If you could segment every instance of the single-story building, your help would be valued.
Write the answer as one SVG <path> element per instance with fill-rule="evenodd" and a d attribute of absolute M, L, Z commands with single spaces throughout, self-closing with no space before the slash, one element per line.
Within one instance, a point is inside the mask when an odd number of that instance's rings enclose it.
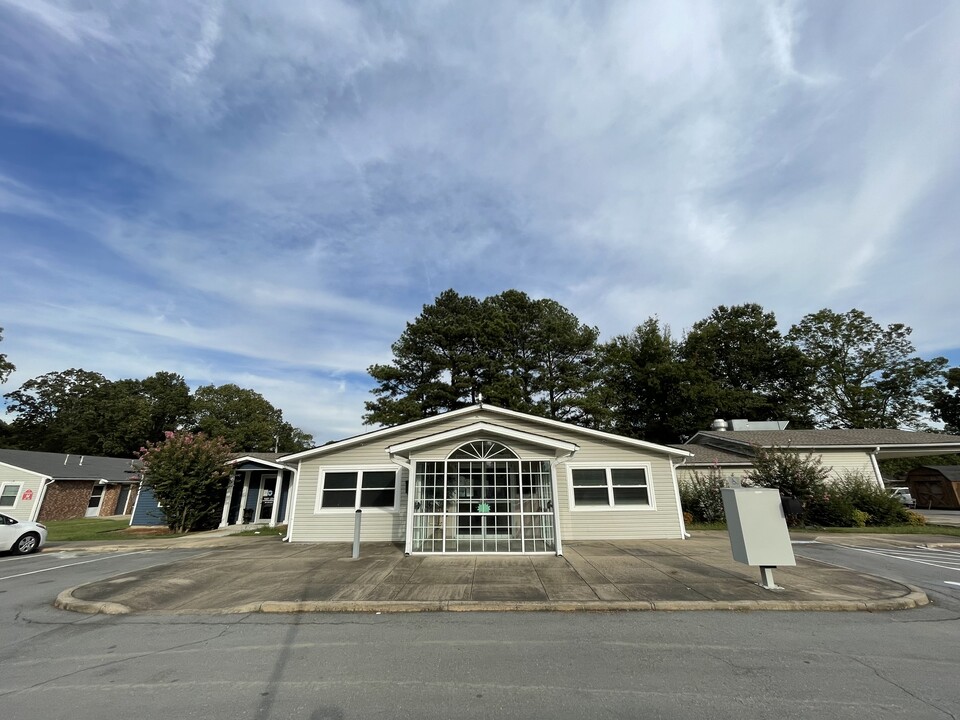
<path fill-rule="evenodd" d="M 139 486 L 139 477 L 130 459 L 5 449 L 0 449 L 0 511 L 19 520 L 30 521 L 41 521 L 128 514 L 135 503 Z"/>
<path fill-rule="evenodd" d="M 677 467 L 681 479 L 696 472 L 705 473 L 716 467 L 725 479 L 731 476 L 741 480 L 752 467 L 752 458 L 757 447 L 789 449 L 805 455 L 811 453 L 820 457 L 825 467 L 829 468 L 832 477 L 838 479 L 850 472 L 859 472 L 872 479 L 882 488 L 884 484 L 878 464 L 879 459 L 928 456 L 960 452 L 960 436 L 927 432 L 919 432 L 891 429 L 834 429 L 812 430 L 770 429 L 742 429 L 744 421 L 735 421 L 726 425 L 728 429 L 697 432 L 686 444 L 675 446 L 690 451 L 691 455 Z M 777 423 L 784 428 L 787 423 Z"/>
<path fill-rule="evenodd" d="M 907 483 L 918 508 L 931 509 L 960 509 L 960 465 L 950 466 L 923 466 L 912 470 L 907 473 Z"/>
<path fill-rule="evenodd" d="M 690 452 L 483 404 L 473 406 L 371 432 L 287 456 L 278 461 L 297 465 L 293 505 L 288 522 L 287 540 L 293 542 L 352 541 L 357 511 L 361 511 L 363 540 L 402 542 L 407 553 L 562 553 L 563 540 L 661 539 L 685 537 L 675 468 Z"/>

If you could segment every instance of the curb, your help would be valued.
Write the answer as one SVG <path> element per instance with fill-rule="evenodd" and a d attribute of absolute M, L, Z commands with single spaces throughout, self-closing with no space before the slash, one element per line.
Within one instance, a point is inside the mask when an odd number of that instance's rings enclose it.
<path fill-rule="evenodd" d="M 688 601 L 553 602 L 465 601 L 459 600 L 437 601 L 289 601 L 266 601 L 215 610 L 162 612 L 157 614 L 195 615 L 202 614 L 247 614 L 258 613 L 281 614 L 332 612 L 349 613 L 485 612 L 610 612 L 661 611 L 820 611 L 844 612 L 851 611 L 879 612 L 910 609 L 925 606 L 930 602 L 926 594 L 918 588 L 907 586 L 911 592 L 898 598 L 874 600 L 792 600 Z M 60 592 L 54 603 L 57 608 L 80 613 L 119 615 L 134 612 L 128 606 L 111 602 L 81 600 L 72 596 L 77 587 Z"/>
<path fill-rule="evenodd" d="M 77 586 L 60 592 L 52 604 L 59 609 L 88 614 L 124 615 L 132 612 L 128 606 L 118 603 L 102 601 L 95 602 L 82 600 L 73 597 L 73 591 L 83 586 Z"/>

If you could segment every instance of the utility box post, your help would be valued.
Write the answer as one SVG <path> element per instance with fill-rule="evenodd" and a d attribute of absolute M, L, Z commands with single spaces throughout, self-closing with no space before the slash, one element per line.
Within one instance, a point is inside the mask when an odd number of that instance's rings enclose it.
<path fill-rule="evenodd" d="M 733 556 L 737 562 L 759 567 L 761 572 L 761 587 L 768 589 L 782 589 L 773 582 L 772 569 L 778 566 L 795 566 L 796 562 L 791 543 L 779 491 L 775 489 L 753 488 L 722 488 L 721 492 Z"/>
<path fill-rule="evenodd" d="M 358 508 L 355 513 L 355 525 L 352 558 L 357 559 L 359 558 L 360 548 L 360 540 L 361 522 L 362 510 Z"/>

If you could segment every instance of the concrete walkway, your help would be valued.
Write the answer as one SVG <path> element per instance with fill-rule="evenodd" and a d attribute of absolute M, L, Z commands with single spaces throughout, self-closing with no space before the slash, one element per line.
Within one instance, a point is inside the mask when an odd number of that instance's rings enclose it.
<path fill-rule="evenodd" d="M 57 607 L 81 612 L 216 613 L 358 611 L 367 612 L 505 610 L 889 610 L 916 607 L 929 602 L 922 592 L 888 580 L 800 558 L 796 567 L 777 568 L 773 577 L 784 589 L 775 592 L 758 587 L 759 570 L 733 561 L 726 533 L 705 533 L 686 540 L 595 542 L 565 543 L 563 556 L 405 556 L 397 545 L 382 543 L 364 544 L 360 558 L 352 561 L 348 544 L 285 544 L 276 537 L 209 537 L 205 542 L 195 537 L 139 542 L 135 546 L 210 547 L 209 553 L 65 591 L 57 600 Z"/>

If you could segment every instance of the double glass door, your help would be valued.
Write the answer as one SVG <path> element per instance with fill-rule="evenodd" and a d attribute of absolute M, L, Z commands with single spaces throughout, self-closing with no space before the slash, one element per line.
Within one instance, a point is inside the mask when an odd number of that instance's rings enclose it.
<path fill-rule="evenodd" d="M 412 491 L 407 501 L 412 503 L 412 547 L 414 552 L 440 553 L 463 552 L 548 552 L 555 549 L 551 466 L 547 460 L 521 460 L 505 446 L 491 441 L 476 441 L 457 449 L 444 461 L 417 461 Z"/>

